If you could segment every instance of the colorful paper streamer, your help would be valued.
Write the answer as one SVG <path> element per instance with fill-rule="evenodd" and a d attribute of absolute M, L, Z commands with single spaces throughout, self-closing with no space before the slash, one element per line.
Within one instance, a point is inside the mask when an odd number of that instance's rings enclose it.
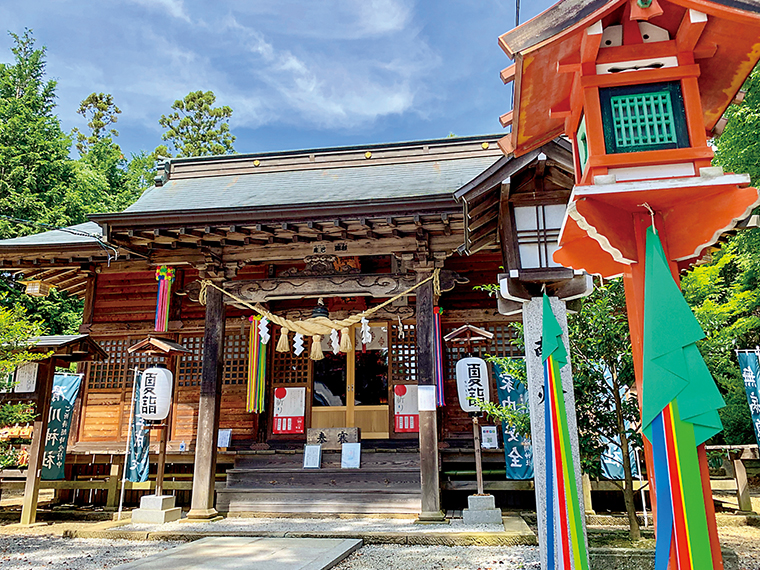
<path fill-rule="evenodd" d="M 695 568 L 712 568 L 721 555 L 713 551 L 707 519 L 706 500 L 713 501 L 704 495 L 697 447 L 722 429 L 718 410 L 724 403 L 719 391 L 696 346 L 705 335 L 673 278 L 661 242 L 652 227 L 647 230 L 645 278 L 642 403 L 642 431 L 652 445 L 657 508 L 655 570 L 691 570 Z"/>
<path fill-rule="evenodd" d="M 156 279 L 158 283 L 157 301 L 154 331 L 161 332 L 166 332 L 168 327 L 169 311 L 171 296 L 171 287 L 175 277 L 175 269 L 164 265 L 159 267 L 156 271 Z"/>
<path fill-rule="evenodd" d="M 441 320 L 442 309 L 439 307 L 434 307 L 433 322 L 434 363 L 434 373 L 436 388 L 436 401 L 438 407 L 445 406 L 444 389 L 444 380 L 443 376 L 444 372 L 443 359 L 443 346 Z"/>
<path fill-rule="evenodd" d="M 545 411 L 547 508 L 547 558 L 550 568 L 589 570 L 588 556 L 577 484 L 577 474 L 574 467 L 564 392 L 560 373 L 560 369 L 568 363 L 568 357 L 562 338 L 562 330 L 552 311 L 548 296 L 544 293 L 543 302 L 542 358 L 544 365 L 544 401 Z M 559 552 L 555 552 L 555 545 L 559 547 Z"/>
<path fill-rule="evenodd" d="M 246 412 L 262 413 L 265 408 L 265 387 L 266 365 L 266 346 L 269 336 L 266 323 L 262 323 L 262 316 L 253 316 L 249 317 L 251 324 L 249 342 L 248 377 Z"/>

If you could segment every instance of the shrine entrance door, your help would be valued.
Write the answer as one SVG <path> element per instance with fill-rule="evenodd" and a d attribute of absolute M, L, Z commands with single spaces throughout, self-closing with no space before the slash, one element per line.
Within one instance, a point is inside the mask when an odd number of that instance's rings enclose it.
<path fill-rule="evenodd" d="M 389 383 L 388 323 L 371 323 L 372 340 L 368 344 L 362 345 L 359 326 L 353 328 L 354 348 L 348 353 L 334 354 L 328 338 L 323 339 L 322 347 L 325 358 L 313 363 L 313 379 L 311 417 L 311 428 L 343 427 L 360 427 L 362 439 L 388 439 L 390 434 Z"/>

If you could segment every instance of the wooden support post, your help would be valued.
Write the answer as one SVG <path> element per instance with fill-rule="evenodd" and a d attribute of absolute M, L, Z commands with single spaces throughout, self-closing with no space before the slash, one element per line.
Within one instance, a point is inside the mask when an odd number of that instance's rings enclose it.
<path fill-rule="evenodd" d="M 440 508 L 440 494 L 437 427 L 437 409 L 425 410 L 419 409 L 419 436 L 420 458 L 421 492 L 422 492 L 420 522 L 440 522 L 446 519 Z M 417 288 L 416 305 L 417 378 L 419 387 L 431 387 L 435 390 L 433 327 L 433 285 L 431 280 Z M 426 272 L 419 272 L 418 281 L 424 280 L 430 274 Z"/>
<path fill-rule="evenodd" d="M 582 477 L 583 495 L 585 511 L 585 515 L 595 515 L 592 504 L 591 487 L 591 483 L 590 476 L 585 472 Z"/>
<path fill-rule="evenodd" d="M 482 463 L 481 440 L 478 415 L 474 413 L 472 417 L 475 455 L 476 469 L 477 492 L 479 496 L 484 494 Z"/>
<path fill-rule="evenodd" d="M 162 424 L 158 426 L 159 432 L 159 446 L 157 462 L 156 488 L 155 495 L 159 496 L 163 494 L 163 489 L 167 441 L 167 434 L 168 424 Z"/>
<path fill-rule="evenodd" d="M 117 458 L 115 462 L 111 464 L 107 486 L 106 509 L 115 509 L 118 505 L 120 484 L 123 465 Z"/>
<path fill-rule="evenodd" d="M 749 491 L 749 487 L 747 479 L 746 469 L 741 458 L 741 452 L 738 453 L 739 457 L 731 457 L 733 466 L 734 474 L 737 485 L 737 490 L 738 510 L 745 513 L 753 512 L 752 504 Z"/>
<path fill-rule="evenodd" d="M 222 382 L 225 323 L 225 305 L 222 292 L 209 286 L 207 296 L 203 350 L 202 374 L 198 415 L 191 508 L 187 515 L 189 519 L 208 519 L 216 516 L 217 512 L 214 508 L 214 489 L 216 473 L 217 441 Z"/>
<path fill-rule="evenodd" d="M 54 359 L 50 358 L 40 363 L 38 374 L 38 394 L 36 411 L 38 415 L 33 425 L 33 436 L 29 454 L 29 462 L 25 485 L 23 503 L 20 524 L 25 525 L 30 525 L 35 523 L 42 463 L 43 459 L 51 396 L 55 368 Z"/>

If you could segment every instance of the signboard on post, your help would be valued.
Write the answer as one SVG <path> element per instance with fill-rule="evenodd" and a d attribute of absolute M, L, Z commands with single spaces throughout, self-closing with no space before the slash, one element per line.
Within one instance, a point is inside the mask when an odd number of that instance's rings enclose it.
<path fill-rule="evenodd" d="M 414 384 L 405 385 L 399 384 L 394 387 L 394 407 L 395 429 L 396 433 L 403 432 L 419 432 L 418 386 Z"/>
<path fill-rule="evenodd" d="M 480 411 L 478 407 L 472 404 L 470 399 L 476 399 L 487 403 L 490 402 L 490 391 L 488 371 L 486 363 L 483 359 L 475 357 L 466 357 L 458 361 L 456 367 L 457 389 L 460 406 L 464 412 L 476 413 Z"/>

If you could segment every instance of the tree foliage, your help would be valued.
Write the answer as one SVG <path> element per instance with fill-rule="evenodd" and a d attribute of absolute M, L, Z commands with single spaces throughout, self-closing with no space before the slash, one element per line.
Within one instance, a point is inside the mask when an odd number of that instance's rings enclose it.
<path fill-rule="evenodd" d="M 77 113 L 89 119 L 87 124 L 91 131 L 89 136 L 74 128 L 77 140 L 76 146 L 81 156 L 87 154 L 92 147 L 106 138 L 112 138 L 120 135 L 114 128 L 108 129 L 109 126 L 115 124 L 121 111 L 115 104 L 112 95 L 100 92 L 91 94 L 81 102 Z"/>
<path fill-rule="evenodd" d="M 11 307 L 0 306 L 0 390 L 12 390 L 11 374 L 18 365 L 44 358 L 49 355 L 43 353 L 29 353 L 29 338 L 43 334 L 42 322 L 29 319 L 25 309 L 18 304 Z M 0 427 L 30 422 L 34 417 L 34 409 L 25 403 L 18 404 L 4 403 L 0 407 Z M 6 466 L 17 464 L 18 460 L 19 449 L 7 441 L 0 441 L 0 469 Z"/>
<path fill-rule="evenodd" d="M 167 130 L 162 136 L 162 140 L 169 142 L 169 147 L 162 145 L 156 148 L 154 156 L 172 157 L 172 153 L 178 157 L 208 156 L 234 153 L 233 144 L 235 140 L 229 129 L 229 120 L 233 112 L 230 106 L 213 107 L 216 97 L 212 91 L 196 91 L 189 93 L 183 100 L 176 100 L 172 106 L 173 112 L 168 115 L 162 115 L 158 123 Z"/>
<path fill-rule="evenodd" d="M 725 429 L 713 439 L 713 443 L 740 444 L 754 443 L 755 439 L 735 349 L 753 348 L 760 344 L 760 229 L 747 229 L 730 238 L 720 248 L 709 255 L 706 263 L 694 267 L 682 280 L 682 289 L 706 335 L 699 348 L 726 401 L 726 407 L 719 411 Z M 760 68 L 756 68 L 745 83 L 746 95 L 742 106 L 730 106 L 725 115 L 728 120 L 724 132 L 716 142 L 715 163 L 730 171 L 750 174 L 753 184 L 760 182 L 760 85 Z"/>
<path fill-rule="evenodd" d="M 625 481 L 624 498 L 629 519 L 631 539 L 639 539 L 640 533 L 634 503 L 632 469 L 630 458 L 630 450 L 641 445 L 634 426 L 639 422 L 638 400 L 630 394 L 635 382 L 624 289 L 622 279 L 614 279 L 598 286 L 590 296 L 580 301 L 580 310 L 568 317 L 568 324 L 582 470 L 596 476 L 601 475 L 601 455 L 610 441 L 621 448 Z"/>

